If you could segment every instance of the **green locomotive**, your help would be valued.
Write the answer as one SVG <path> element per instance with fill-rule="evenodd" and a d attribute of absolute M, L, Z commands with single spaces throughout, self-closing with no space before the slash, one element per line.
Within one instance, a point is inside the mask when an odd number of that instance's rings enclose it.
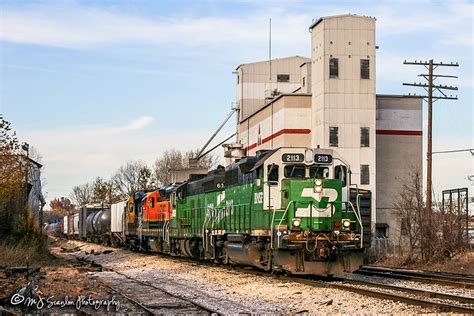
<path fill-rule="evenodd" d="M 370 228 L 371 200 L 370 191 L 350 187 L 350 170 L 348 164 L 332 150 L 297 148 L 279 148 L 271 151 L 259 151 L 256 156 L 245 157 L 225 168 L 220 167 L 204 176 L 194 176 L 171 193 L 169 201 L 173 210 L 171 218 L 158 238 L 152 239 L 153 249 L 194 258 L 211 260 L 222 263 L 254 266 L 265 270 L 282 271 L 293 274 L 331 274 L 354 271 L 363 263 L 364 251 L 370 241 Z"/>

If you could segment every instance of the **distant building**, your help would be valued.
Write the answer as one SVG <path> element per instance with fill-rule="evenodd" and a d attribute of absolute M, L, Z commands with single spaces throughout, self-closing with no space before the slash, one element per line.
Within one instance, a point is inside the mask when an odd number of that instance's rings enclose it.
<path fill-rule="evenodd" d="M 28 184 L 28 207 L 29 213 L 35 221 L 35 226 L 39 228 L 42 224 L 42 213 L 43 207 L 46 203 L 45 199 L 42 192 L 41 173 L 42 164 L 35 161 L 30 158 L 29 161 Z"/>
<path fill-rule="evenodd" d="M 247 155 L 253 155 L 259 149 L 271 149 L 284 146 L 295 147 L 330 148 L 339 152 L 350 164 L 352 173 L 351 177 L 352 183 L 373 191 L 373 205 L 377 207 L 372 219 L 372 229 L 376 236 L 397 242 L 400 237 L 402 224 L 394 209 L 393 200 L 400 191 L 402 181 L 406 181 L 415 170 L 421 173 L 422 167 L 422 99 L 391 95 L 376 95 L 376 63 L 375 18 L 347 14 L 322 18 L 311 25 L 312 51 L 311 59 L 298 56 L 240 65 L 237 69 L 237 100 L 240 114 L 236 140 L 241 144 Z M 279 82 L 283 77 L 287 82 Z"/>
<path fill-rule="evenodd" d="M 194 174 L 206 175 L 207 174 L 209 169 L 206 167 L 191 167 L 187 168 L 170 169 L 171 175 L 171 183 L 182 182 L 186 181 L 187 180 Z"/>
<path fill-rule="evenodd" d="M 0 236 L 4 233 L 9 234 L 15 232 L 21 227 L 20 222 L 26 214 L 32 220 L 35 227 L 40 229 L 42 222 L 42 209 L 45 204 L 45 200 L 42 193 L 41 176 L 41 164 L 31 159 L 26 159 L 26 155 L 2 155 L 0 159 L 4 163 L 3 170 L 7 176 L 0 185 L 7 190 L 2 190 L 2 196 L 0 199 Z M 26 170 L 25 166 L 29 167 Z"/>

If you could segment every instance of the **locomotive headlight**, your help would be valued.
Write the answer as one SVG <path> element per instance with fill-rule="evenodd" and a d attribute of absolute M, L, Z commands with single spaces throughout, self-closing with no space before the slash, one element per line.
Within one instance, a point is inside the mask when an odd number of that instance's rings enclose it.
<path fill-rule="evenodd" d="M 293 227 L 298 228 L 299 228 L 301 224 L 301 220 L 298 218 L 294 218 L 292 223 L 293 225 Z"/>
<path fill-rule="evenodd" d="M 321 179 L 316 179 L 314 182 L 314 192 L 319 193 L 321 193 L 323 190 L 322 186 L 323 182 Z"/>
<path fill-rule="evenodd" d="M 343 227 L 346 229 L 348 229 L 350 227 L 351 223 L 350 219 L 343 219 L 342 222 Z"/>

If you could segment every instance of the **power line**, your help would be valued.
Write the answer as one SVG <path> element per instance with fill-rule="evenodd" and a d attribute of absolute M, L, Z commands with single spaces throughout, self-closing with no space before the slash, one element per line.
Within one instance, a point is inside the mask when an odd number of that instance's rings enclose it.
<path fill-rule="evenodd" d="M 442 151 L 432 152 L 432 154 L 440 154 L 449 153 L 466 152 L 470 152 L 472 156 L 473 154 L 474 156 L 474 149 L 457 149 L 455 150 L 450 150 Z"/>

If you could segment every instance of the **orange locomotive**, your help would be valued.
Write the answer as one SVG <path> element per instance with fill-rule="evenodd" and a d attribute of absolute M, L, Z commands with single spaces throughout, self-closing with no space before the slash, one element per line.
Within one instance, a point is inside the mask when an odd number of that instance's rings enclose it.
<path fill-rule="evenodd" d="M 165 198 L 167 197 L 162 197 L 159 192 L 154 191 L 147 194 L 143 205 L 143 219 L 144 225 L 146 222 L 149 227 L 160 226 L 164 221 L 168 221 L 171 217 L 172 213 L 172 209 L 170 203 L 170 201 Z"/>
<path fill-rule="evenodd" d="M 175 186 L 170 186 L 158 190 L 149 192 L 143 191 L 138 192 L 128 200 L 126 210 L 126 218 L 127 228 L 125 234 L 129 245 L 140 249 L 139 245 L 148 244 L 152 248 L 160 248 L 164 239 L 168 237 L 165 233 L 173 212 L 173 206 L 170 201 L 170 193 Z"/>

